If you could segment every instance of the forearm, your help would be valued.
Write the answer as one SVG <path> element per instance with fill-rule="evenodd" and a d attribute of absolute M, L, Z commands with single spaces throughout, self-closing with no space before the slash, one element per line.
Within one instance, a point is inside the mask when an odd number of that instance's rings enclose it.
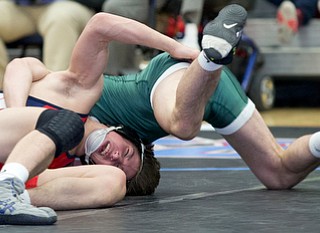
<path fill-rule="evenodd" d="M 96 29 L 103 33 L 103 37 L 108 39 L 110 41 L 118 41 L 123 43 L 140 45 L 149 47 L 164 51 L 169 53 L 173 56 L 179 58 L 194 59 L 197 54 L 197 50 L 189 48 L 185 46 L 173 39 L 151 28 L 146 25 L 136 21 L 126 18 L 110 14 L 102 13 L 96 15 L 96 19 L 93 20 L 92 24 L 100 28 Z M 94 21 L 96 20 L 100 23 Z"/>
<path fill-rule="evenodd" d="M 124 198 L 126 190 L 126 179 L 125 175 L 121 170 L 114 167 L 95 165 L 90 166 L 67 167 L 59 169 L 47 170 L 39 176 L 38 187 L 33 189 L 28 190 L 33 205 L 38 206 L 47 206 L 57 210 L 65 210 L 90 208 L 109 207 L 120 201 Z"/>
<path fill-rule="evenodd" d="M 92 17 L 83 31 L 78 40 L 73 51 L 69 68 L 70 72 L 74 73 L 80 83 L 87 88 L 90 88 L 97 83 L 98 80 L 105 69 L 108 61 L 108 46 L 111 41 L 116 41 L 128 44 L 135 44 L 153 48 L 168 52 L 175 58 L 187 59 L 194 60 L 198 55 L 199 51 L 185 46 L 181 44 L 173 39 L 168 37 L 137 21 L 107 13 L 98 13 Z"/>

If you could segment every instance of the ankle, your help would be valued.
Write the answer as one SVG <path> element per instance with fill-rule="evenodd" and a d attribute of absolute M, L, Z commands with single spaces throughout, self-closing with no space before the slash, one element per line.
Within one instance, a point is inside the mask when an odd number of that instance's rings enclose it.
<path fill-rule="evenodd" d="M 211 72 L 219 69 L 223 66 L 222 65 L 218 64 L 215 63 L 210 61 L 206 56 L 204 52 L 205 51 L 201 51 L 199 55 L 197 60 L 198 60 L 199 65 L 205 70 Z"/>
<path fill-rule="evenodd" d="M 1 172 L 0 174 L 4 177 L 12 177 L 12 176 L 17 178 L 23 182 L 24 183 L 28 180 L 29 176 L 29 172 L 22 164 L 18 163 L 12 163 L 14 162 L 5 164 L 1 170 Z"/>
<path fill-rule="evenodd" d="M 320 132 L 316 132 L 318 133 L 315 133 L 310 137 L 309 142 L 309 148 L 312 155 L 317 158 L 320 158 Z"/>

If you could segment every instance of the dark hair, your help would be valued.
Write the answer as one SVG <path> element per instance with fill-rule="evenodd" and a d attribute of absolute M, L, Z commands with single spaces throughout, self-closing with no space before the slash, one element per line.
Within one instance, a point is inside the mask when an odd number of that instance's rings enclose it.
<path fill-rule="evenodd" d="M 160 162 L 155 158 L 154 153 L 154 145 L 152 144 L 148 144 L 150 145 L 145 145 L 145 150 L 143 164 L 142 169 L 138 175 L 131 180 L 127 182 L 127 191 L 126 195 L 133 196 L 137 196 L 150 195 L 154 193 L 159 183 L 160 179 Z"/>
<path fill-rule="evenodd" d="M 127 195 L 137 196 L 144 195 L 150 195 L 154 193 L 157 186 L 158 186 L 160 178 L 160 164 L 158 160 L 154 156 L 154 144 L 144 144 L 135 131 L 129 127 L 121 125 L 111 130 L 116 132 L 128 140 L 136 146 L 142 158 L 141 171 L 133 178 L 127 182 Z M 93 160 L 89 158 L 87 162 L 84 155 L 83 157 L 80 157 L 82 164 L 95 164 Z"/>

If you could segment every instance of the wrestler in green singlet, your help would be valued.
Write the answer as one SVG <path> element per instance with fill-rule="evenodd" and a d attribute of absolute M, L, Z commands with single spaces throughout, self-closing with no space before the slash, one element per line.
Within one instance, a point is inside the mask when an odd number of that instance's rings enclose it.
<path fill-rule="evenodd" d="M 190 64 L 172 58 L 166 53 L 162 53 L 151 60 L 147 68 L 137 74 L 122 76 L 109 76 L 105 75 L 103 92 L 101 98 L 92 109 L 90 114 L 96 117 L 103 123 L 109 125 L 115 125 L 122 124 L 132 128 L 137 132 L 144 142 L 150 143 L 169 134 L 160 128 L 155 118 L 152 107 L 150 102 L 152 91 L 158 79 L 166 78 L 168 72 L 177 70 L 177 69 L 186 67 Z M 203 119 L 212 125 L 218 133 L 227 134 L 234 132 L 242 126 L 251 116 L 254 109 L 254 105 L 245 94 L 234 75 L 226 68 L 224 67 L 219 85 L 207 104 Z"/>

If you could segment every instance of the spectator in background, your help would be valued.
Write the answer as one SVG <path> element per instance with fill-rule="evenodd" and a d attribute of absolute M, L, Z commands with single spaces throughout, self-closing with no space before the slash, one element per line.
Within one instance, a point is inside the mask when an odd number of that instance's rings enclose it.
<path fill-rule="evenodd" d="M 1 17 L 0 24 L 0 90 L 2 90 L 2 85 L 5 68 L 9 60 L 5 43 L 11 42 L 32 34 L 39 33 L 44 39 L 43 56 L 43 60 L 47 67 L 54 71 L 67 69 L 72 50 L 80 34 L 88 21 L 93 15 L 97 9 L 93 9 L 81 4 L 76 1 L 66 0 L 37 0 L 33 1 L 29 0 L 0 0 L 0 13 Z M 87 4 L 98 1 L 83 1 Z"/>
<path fill-rule="evenodd" d="M 156 14 L 163 12 L 171 13 L 176 15 L 180 14 L 188 23 L 199 24 L 201 19 L 203 0 L 194 1 L 192 0 L 157 0 L 155 7 L 150 4 L 152 0 L 105 0 L 105 1 L 102 7 L 102 11 L 122 16 L 136 20 L 149 25 L 166 34 L 165 28 L 161 28 L 155 25 L 152 25 L 152 21 L 156 19 L 150 19 L 150 10 Z M 119 75 L 117 74 L 136 72 L 139 68 L 140 61 L 136 53 L 136 45 L 130 45 L 117 42 L 111 42 L 109 46 L 109 58 L 108 65 L 105 72 L 111 75 Z M 181 43 L 192 46 L 192 42 L 197 41 L 198 33 L 194 34 L 194 25 L 189 25 L 192 34 L 189 36 L 193 36 L 191 44 L 189 37 Z M 150 6 L 155 8 L 151 10 Z M 189 27 L 185 28 L 189 30 Z"/>
<path fill-rule="evenodd" d="M 102 11 L 118 15 L 139 21 L 146 24 L 149 24 L 149 10 L 156 10 L 161 8 L 164 4 L 165 0 L 156 0 L 157 4 L 154 9 L 149 9 L 150 4 L 150 0 L 105 0 L 105 1 L 102 7 Z M 109 45 L 109 57 L 108 64 L 106 70 L 108 74 L 115 75 L 121 74 L 125 70 L 127 72 L 134 71 L 136 72 L 139 68 L 139 63 L 135 55 L 136 51 L 136 45 L 130 45 L 112 41 Z"/>
<path fill-rule="evenodd" d="M 276 0 L 266 0 L 278 6 L 277 20 L 279 27 L 279 40 L 282 42 L 287 43 L 291 41 L 293 37 L 298 31 L 300 26 L 303 26 L 308 24 L 310 20 L 316 16 L 318 11 L 317 6 L 319 0 L 294 0 L 290 1 Z"/>

